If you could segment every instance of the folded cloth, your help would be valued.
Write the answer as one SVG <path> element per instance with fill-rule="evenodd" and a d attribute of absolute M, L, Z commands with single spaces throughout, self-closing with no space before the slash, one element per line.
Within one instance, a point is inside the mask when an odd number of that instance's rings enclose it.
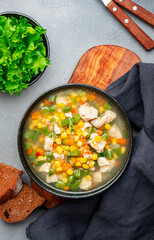
<path fill-rule="evenodd" d="M 29 225 L 26 232 L 29 239 L 44 240 L 111 240 L 154 240 L 154 64 L 145 64 L 140 62 L 133 67 L 130 71 L 108 87 L 106 91 L 110 94 L 122 105 L 128 116 L 133 128 L 136 133 L 133 139 L 133 149 L 130 161 L 125 171 L 116 183 L 103 193 L 91 198 L 76 200 L 71 200 L 53 208 L 47 211 L 34 222 Z"/>

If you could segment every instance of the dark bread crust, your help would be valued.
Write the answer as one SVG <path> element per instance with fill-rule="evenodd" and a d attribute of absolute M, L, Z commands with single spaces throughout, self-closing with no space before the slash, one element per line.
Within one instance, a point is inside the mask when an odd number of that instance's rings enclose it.
<path fill-rule="evenodd" d="M 0 204 L 2 204 L 8 200 L 14 197 L 19 193 L 23 186 L 21 178 L 21 175 L 25 173 L 24 172 L 17 169 L 13 167 L 7 165 L 3 163 L 0 163 L 0 181 L 1 185 L 0 190 Z"/>
<path fill-rule="evenodd" d="M 9 200 L 0 206 L 0 217 L 5 221 L 11 223 L 21 221 L 25 219 L 34 209 L 42 205 L 45 199 L 36 193 L 36 191 L 26 184 L 24 183 L 22 189 L 17 196 L 12 199 Z"/>

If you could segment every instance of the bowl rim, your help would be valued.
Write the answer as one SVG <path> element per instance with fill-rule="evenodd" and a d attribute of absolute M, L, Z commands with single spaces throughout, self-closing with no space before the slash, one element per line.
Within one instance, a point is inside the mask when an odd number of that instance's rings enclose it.
<path fill-rule="evenodd" d="M 103 192 L 113 185 L 120 177 L 125 170 L 129 162 L 132 150 L 132 132 L 129 120 L 125 112 L 120 104 L 109 94 L 103 90 L 93 86 L 85 84 L 73 83 L 69 84 L 66 84 L 55 87 L 46 91 L 33 100 L 33 101 L 27 108 L 22 117 L 18 128 L 17 139 L 17 143 L 19 156 L 23 166 L 25 170 L 29 176 L 35 183 L 48 192 L 56 195 L 62 197 L 76 199 L 85 198 L 93 196 Z M 54 188 L 46 184 L 37 177 L 32 171 L 28 165 L 28 164 L 24 155 L 22 144 L 23 134 L 22 136 L 24 125 L 25 123 L 29 114 L 36 104 L 47 95 L 54 92 L 61 90 L 72 88 L 72 87 L 81 88 L 87 88 L 96 92 L 97 93 L 104 95 L 111 100 L 122 114 L 128 129 L 129 133 L 129 148 L 126 160 L 124 165 L 118 174 L 114 176 L 111 180 L 104 185 L 104 187 L 102 186 L 93 190 L 89 190 L 85 192 L 68 192 Z"/>
<path fill-rule="evenodd" d="M 19 17 L 21 16 L 26 18 L 32 25 L 32 23 L 36 26 L 41 26 L 41 27 L 43 26 L 39 24 L 35 19 L 28 15 L 24 13 L 13 11 L 2 11 L 4 12 L 0 12 L 0 16 L 13 15 L 11 16 L 15 17 L 15 15 Z M 43 35 L 42 33 L 43 43 L 45 43 L 45 45 L 44 45 L 46 49 L 46 55 L 47 59 L 51 60 L 50 59 L 50 45 L 49 40 L 46 33 L 44 33 Z M 47 68 L 46 66 L 45 69 L 41 72 L 36 75 L 33 80 L 29 82 L 27 87 L 29 87 L 37 81 L 39 80 L 39 79 L 43 74 Z"/>

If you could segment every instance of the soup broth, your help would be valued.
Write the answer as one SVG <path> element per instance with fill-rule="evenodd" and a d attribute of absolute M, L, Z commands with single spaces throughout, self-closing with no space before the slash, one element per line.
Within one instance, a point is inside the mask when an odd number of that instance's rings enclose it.
<path fill-rule="evenodd" d="M 125 163 L 128 151 L 128 133 L 120 112 L 108 98 L 94 92 L 87 90 L 72 89 L 64 90 L 48 95 L 37 104 L 29 115 L 25 124 L 23 137 L 24 153 L 28 164 L 34 173 L 40 180 L 53 187 L 66 191 L 79 192 L 91 190 L 108 183 L 121 171 Z"/>

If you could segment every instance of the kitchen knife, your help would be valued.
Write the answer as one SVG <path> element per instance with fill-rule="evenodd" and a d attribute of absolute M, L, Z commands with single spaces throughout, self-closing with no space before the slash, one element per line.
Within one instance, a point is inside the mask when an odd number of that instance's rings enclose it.
<path fill-rule="evenodd" d="M 144 47 L 146 50 L 150 50 L 150 49 L 154 48 L 154 41 L 144 32 L 142 30 L 124 11 L 122 11 L 120 7 L 115 3 L 111 0 L 101 0 L 101 1 L 106 7 L 125 27 Z"/>

